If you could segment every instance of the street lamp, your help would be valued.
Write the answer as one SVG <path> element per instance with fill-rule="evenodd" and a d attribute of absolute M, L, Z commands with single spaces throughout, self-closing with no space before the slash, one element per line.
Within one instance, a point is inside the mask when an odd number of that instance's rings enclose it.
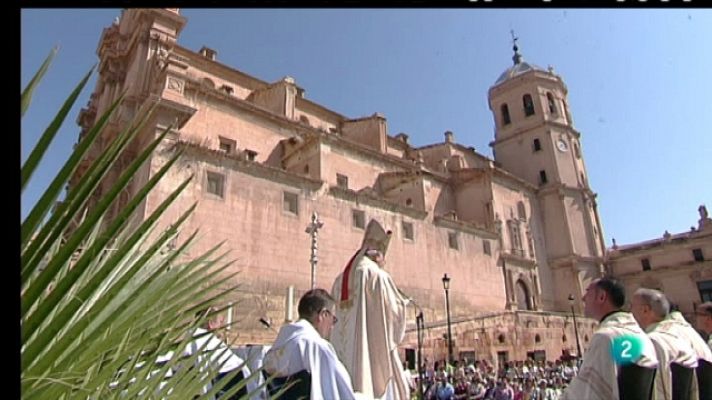
<path fill-rule="evenodd" d="M 569 303 L 571 307 L 575 335 L 577 350 L 577 358 L 579 361 L 582 356 L 579 338 L 577 327 L 575 314 L 574 309 L 574 297 L 571 293 L 568 297 Z"/>
<path fill-rule="evenodd" d="M 318 219 L 318 215 L 315 210 L 312 215 L 310 224 L 306 227 L 305 232 L 309 234 L 311 238 L 311 253 L 310 257 L 311 271 L 311 289 L 315 289 L 315 279 L 316 269 L 318 261 L 317 252 L 318 247 L 317 243 L 318 239 L 318 232 L 323 226 L 323 222 Z"/>
<path fill-rule="evenodd" d="M 442 280 L 445 293 L 446 304 L 447 324 L 447 329 L 448 351 L 448 361 L 451 365 L 453 362 L 453 350 L 452 343 L 451 324 L 450 313 L 449 298 L 450 276 L 449 278 L 446 272 L 442 278 Z"/>

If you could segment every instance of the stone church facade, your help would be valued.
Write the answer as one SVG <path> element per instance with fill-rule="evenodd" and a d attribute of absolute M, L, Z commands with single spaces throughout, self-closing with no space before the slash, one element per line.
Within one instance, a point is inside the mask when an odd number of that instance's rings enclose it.
<path fill-rule="evenodd" d="M 185 152 L 134 216 L 134 222 L 142 220 L 186 178 L 195 177 L 159 224 L 166 227 L 195 202 L 199 203 L 177 238 L 178 243 L 199 228 L 200 240 L 187 254 L 194 257 L 225 240 L 239 276 L 225 285 L 242 284 L 231 299 L 230 318 L 238 323 L 229 333 L 238 343 L 271 343 L 276 333 L 259 320 L 277 326 L 296 315 L 295 302 L 311 285 L 310 251 L 311 237 L 305 231 L 316 212 L 322 225 L 318 232 L 318 262 L 315 272 L 316 286 L 328 289 L 358 246 L 370 218 L 394 231 L 386 259 L 387 267 L 400 289 L 422 306 L 425 318 L 424 352 L 437 360 L 446 356 L 446 309 L 442 275 L 451 277 L 449 298 L 455 354 L 500 361 L 532 358 L 558 359 L 564 352 L 577 353 L 571 310 L 581 313 L 580 295 L 589 282 L 604 272 L 606 250 L 594 192 L 589 188 L 582 147 L 567 104 L 567 88 L 559 75 L 524 61 L 515 46 L 514 62 L 489 89 L 488 98 L 496 126 L 492 159 L 457 141 L 453 132 L 445 132 L 441 142 L 419 147 L 410 144 L 406 133 L 390 134 L 386 117 L 378 113 L 353 119 L 307 99 L 302 88 L 290 77 L 268 83 L 219 62 L 216 51 L 205 47 L 196 52 L 181 46 L 177 38 L 187 22 L 178 9 L 130 9 L 102 32 L 98 47 L 99 76 L 90 100 L 77 119 L 82 129 L 80 139 L 121 92 L 127 94 L 102 138 L 71 182 L 80 179 L 92 157 L 142 110 L 155 105 L 155 112 L 107 181 L 113 180 L 136 152 L 170 125 L 172 129 L 113 207 L 114 215 L 140 186 L 153 176 L 178 148 Z M 584 349 L 596 324 L 578 314 L 578 336 Z M 410 359 L 417 340 L 412 328 L 402 349 Z"/>
<path fill-rule="evenodd" d="M 666 231 L 661 237 L 639 243 L 620 245 L 615 244 L 607 251 L 607 269 L 625 284 L 627 292 L 631 293 L 641 287 L 657 289 L 665 293 L 672 303 L 677 305 L 688 321 L 694 321 L 694 311 L 701 302 L 712 301 L 712 221 L 705 206 L 701 205 L 698 210 L 699 218 L 696 225 L 692 225 L 689 231 L 673 234 Z"/>

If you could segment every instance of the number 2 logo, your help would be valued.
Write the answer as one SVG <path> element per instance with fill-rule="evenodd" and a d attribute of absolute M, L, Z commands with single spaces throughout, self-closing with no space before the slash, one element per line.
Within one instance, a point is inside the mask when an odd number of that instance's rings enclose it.
<path fill-rule="evenodd" d="M 624 358 L 630 359 L 632 356 L 630 352 L 633 346 L 630 340 L 623 340 L 620 345 L 624 348 L 621 352 L 621 357 Z"/>
<path fill-rule="evenodd" d="M 611 349 L 611 355 L 614 361 L 618 364 L 628 364 L 636 361 L 642 356 L 643 343 L 641 339 L 634 335 L 624 335 L 613 338 Z"/>

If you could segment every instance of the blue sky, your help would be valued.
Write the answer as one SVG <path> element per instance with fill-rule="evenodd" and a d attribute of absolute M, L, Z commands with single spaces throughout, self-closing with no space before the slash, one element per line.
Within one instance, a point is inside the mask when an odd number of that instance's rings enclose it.
<path fill-rule="evenodd" d="M 487 91 L 501 73 L 512 64 L 510 28 L 515 30 L 524 60 L 546 68 L 550 64 L 568 85 L 570 109 L 582 143 L 590 185 L 596 193 L 607 245 L 615 238 L 619 245 L 660 237 L 666 229 L 673 233 L 685 231 L 698 222 L 697 206 L 704 203 L 712 210 L 712 54 L 708 42 L 712 35 L 712 10 L 690 9 L 660 10 L 523 10 L 455 9 L 399 10 L 219 10 L 181 9 L 189 21 L 179 38 L 179 44 L 196 51 L 204 44 L 218 51 L 219 61 L 270 83 L 289 74 L 306 90 L 306 97 L 346 116 L 354 118 L 380 112 L 387 118 L 390 135 L 405 131 L 416 146 L 442 141 L 445 130 L 454 132 L 457 141 L 491 157 L 489 143 L 493 138 L 493 118 L 487 104 Z M 97 59 L 96 48 L 102 30 L 121 14 L 119 9 L 71 10 L 54 9 L 21 11 L 21 90 L 53 46 L 60 46 L 59 53 L 22 122 L 22 161 L 67 95 Z M 50 150 L 50 157 L 41 166 L 21 199 L 23 218 L 69 154 L 80 130 L 75 122 L 78 110 L 86 105 L 95 80 L 91 81 Z"/>

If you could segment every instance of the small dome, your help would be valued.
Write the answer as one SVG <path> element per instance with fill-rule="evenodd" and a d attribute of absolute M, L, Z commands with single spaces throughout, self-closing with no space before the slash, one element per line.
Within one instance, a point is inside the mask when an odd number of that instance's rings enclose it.
<path fill-rule="evenodd" d="M 536 71 L 547 72 L 544 69 L 536 65 L 525 62 L 519 62 L 514 65 L 503 72 L 498 78 L 495 83 L 495 86 L 507 80 L 532 70 L 538 70 Z"/>
<path fill-rule="evenodd" d="M 514 54 L 512 58 L 513 62 L 513 66 L 504 71 L 499 77 L 495 83 L 495 86 L 509 79 L 530 71 L 535 70 L 539 71 L 546 72 L 543 68 L 523 61 L 523 57 L 519 52 L 519 48 L 515 42 L 519 39 L 514 36 L 514 32 L 512 31 L 513 44 L 513 48 Z"/>

